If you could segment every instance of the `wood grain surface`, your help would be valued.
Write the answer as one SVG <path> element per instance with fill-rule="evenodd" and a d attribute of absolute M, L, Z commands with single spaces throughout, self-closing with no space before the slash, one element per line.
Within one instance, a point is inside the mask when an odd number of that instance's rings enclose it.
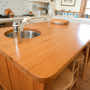
<path fill-rule="evenodd" d="M 10 60 L 19 67 L 25 72 L 31 75 L 35 78 L 39 80 L 45 80 L 54 76 L 58 73 L 62 72 L 66 66 L 67 67 L 72 61 L 72 57 L 73 59 L 79 52 L 85 48 L 88 43 L 90 39 L 90 25 L 86 24 L 74 23 L 69 23 L 69 24 L 64 26 L 58 25 L 56 25 L 48 23 L 42 22 L 44 23 L 38 23 L 26 26 L 25 29 L 32 29 L 40 32 L 41 34 L 41 35 L 32 39 L 23 40 L 22 43 L 18 43 L 18 40 L 16 39 L 12 39 L 5 37 L 4 33 L 9 30 L 12 30 L 12 27 L 8 28 L 0 28 L 0 51 L 2 51 L 8 56 L 13 59 Z"/>

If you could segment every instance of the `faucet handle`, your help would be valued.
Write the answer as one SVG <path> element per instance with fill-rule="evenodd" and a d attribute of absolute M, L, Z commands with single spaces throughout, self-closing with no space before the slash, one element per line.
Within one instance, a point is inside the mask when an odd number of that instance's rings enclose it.
<path fill-rule="evenodd" d="M 20 26 L 19 22 L 15 21 L 13 23 L 13 27 Z"/>
<path fill-rule="evenodd" d="M 13 27 L 15 32 L 18 32 L 18 28 L 20 25 L 16 22 L 14 20 L 13 25 Z"/>
<path fill-rule="evenodd" d="M 29 24 L 32 22 L 30 20 L 32 19 L 29 17 L 27 17 L 23 19 L 22 22 L 22 23 Z"/>

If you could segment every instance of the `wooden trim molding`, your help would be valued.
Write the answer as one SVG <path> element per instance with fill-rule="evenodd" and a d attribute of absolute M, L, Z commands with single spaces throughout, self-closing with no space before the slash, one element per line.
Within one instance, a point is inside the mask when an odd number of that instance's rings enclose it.
<path fill-rule="evenodd" d="M 88 0 L 82 0 L 81 5 L 80 12 L 80 16 L 83 17 L 85 12 L 86 5 Z"/>
<path fill-rule="evenodd" d="M 61 0 L 61 6 L 70 6 L 74 7 L 76 4 L 76 0 L 72 0 L 72 2 L 71 3 L 67 2 L 69 3 L 65 2 L 67 1 Z"/>

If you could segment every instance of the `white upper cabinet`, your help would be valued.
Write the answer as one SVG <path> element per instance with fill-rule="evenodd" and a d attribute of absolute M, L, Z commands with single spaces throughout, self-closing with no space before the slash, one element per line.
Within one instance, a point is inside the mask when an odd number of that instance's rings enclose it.
<path fill-rule="evenodd" d="M 48 0 L 30 0 L 34 2 L 39 2 L 48 3 Z"/>

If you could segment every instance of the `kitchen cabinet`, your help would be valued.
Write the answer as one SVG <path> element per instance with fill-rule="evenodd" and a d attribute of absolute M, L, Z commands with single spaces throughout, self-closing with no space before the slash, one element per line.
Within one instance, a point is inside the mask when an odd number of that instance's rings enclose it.
<path fill-rule="evenodd" d="M 7 61 L 6 57 L 5 57 L 0 54 L 0 90 L 11 90 L 11 86 L 9 76 L 8 67 L 7 69 L 7 64 L 6 61 L 7 63 L 6 59 Z"/>
<path fill-rule="evenodd" d="M 11 60 L 8 60 L 8 67 L 10 71 L 10 74 L 12 86 L 13 90 L 44 90 L 44 84 L 33 78 L 32 75 L 31 75 L 16 65 L 15 64 L 14 62 L 13 64 Z"/>
<path fill-rule="evenodd" d="M 0 56 L 0 90 L 44 90 L 44 84 L 37 80 L 32 77 L 33 76 L 26 73 L 28 72 L 23 72 L 25 71 L 21 69 L 17 66 L 8 58 L 1 55 Z"/>
<path fill-rule="evenodd" d="M 37 2 L 48 3 L 48 0 L 32 0 L 30 1 Z"/>

